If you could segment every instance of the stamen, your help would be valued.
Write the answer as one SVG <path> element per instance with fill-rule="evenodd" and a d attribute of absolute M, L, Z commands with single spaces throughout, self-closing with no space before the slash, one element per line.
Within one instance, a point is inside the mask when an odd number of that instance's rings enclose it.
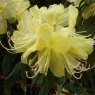
<path fill-rule="evenodd" d="M 24 47 L 25 46 L 30 43 L 32 42 L 30 41 L 34 42 L 31 40 L 27 42 L 27 43 L 16 48 L 15 48 L 11 45 L 10 40 L 8 40 L 9 44 L 11 47 L 11 49 L 9 49 L 3 45 L 1 41 L 0 42 L 1 46 L 7 50 L 8 52 L 13 53 L 13 54 L 18 53 L 17 50 Z"/>
<path fill-rule="evenodd" d="M 27 78 L 31 79 L 35 77 L 39 72 L 39 71 L 34 74 L 33 76 L 29 76 L 28 73 L 28 71 L 24 72 L 26 73 Z"/>
<path fill-rule="evenodd" d="M 81 79 L 82 77 L 82 72 L 79 77 L 75 76 L 75 74 L 72 75 L 77 79 Z"/>
<path fill-rule="evenodd" d="M 66 62 L 65 66 L 67 71 L 71 74 L 77 79 L 79 79 L 83 76 L 81 75 L 78 77 L 74 74 L 79 73 L 80 73 L 84 71 L 86 71 L 90 69 L 90 64 L 87 69 L 86 66 L 87 68 L 87 64 L 85 65 L 80 62 L 75 66 L 73 66 L 73 64 L 69 62 L 69 59 L 68 61 L 66 54 L 64 57 L 66 61 Z M 70 57 L 70 56 L 69 55 L 69 57 Z M 71 56 L 71 58 L 72 58 L 72 57 Z M 73 58 L 73 60 L 74 60 L 74 59 Z"/>
<path fill-rule="evenodd" d="M 11 39 L 10 34 L 10 32 L 7 32 L 7 36 L 10 40 Z"/>
<path fill-rule="evenodd" d="M 82 33 L 86 33 L 88 31 L 83 31 L 79 32 L 75 32 L 81 34 Z"/>
<path fill-rule="evenodd" d="M 19 40 L 17 41 L 16 39 L 15 43 L 19 45 L 20 44 L 24 44 L 28 42 L 29 42 L 33 41 L 29 39 L 30 40 L 24 40 L 26 41 L 22 40 L 24 41 Z M 15 41 L 13 40 L 12 40 L 13 42 Z M 19 42 L 20 41 L 22 42 Z"/>
<path fill-rule="evenodd" d="M 34 66 L 31 66 L 34 61 L 33 61 L 35 58 L 34 59 L 29 61 L 29 65 L 31 69 L 34 73 L 34 75 L 30 77 L 28 75 L 28 73 L 26 73 L 28 78 L 33 78 L 41 71 L 46 75 L 47 75 L 47 73 L 49 66 L 50 55 L 50 51 L 47 50 L 46 49 L 40 58 L 35 64 Z"/>
<path fill-rule="evenodd" d="M 29 60 L 29 66 L 32 67 L 34 66 L 31 66 L 36 59 L 37 58 L 37 54 L 36 54 L 33 59 Z"/>
<path fill-rule="evenodd" d="M 0 42 L 1 46 L 5 49 L 10 53 L 15 54 L 19 52 L 15 51 L 15 49 L 9 49 L 4 46 L 0 40 Z M 13 52 L 13 50 L 14 50 L 14 51 Z"/>

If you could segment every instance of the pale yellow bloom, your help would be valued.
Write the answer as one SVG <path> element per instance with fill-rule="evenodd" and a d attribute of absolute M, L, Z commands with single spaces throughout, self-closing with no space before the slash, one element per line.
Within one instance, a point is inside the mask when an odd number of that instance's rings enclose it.
<path fill-rule="evenodd" d="M 78 13 L 78 11 L 75 7 L 71 5 L 67 8 L 64 8 L 62 4 L 57 5 L 53 4 L 55 5 L 51 5 L 48 9 L 45 7 L 40 8 L 40 9 L 36 6 L 33 7 L 29 10 L 31 11 L 26 11 L 23 15 L 21 20 L 19 22 L 18 27 L 18 31 L 14 31 L 13 35 L 11 38 L 14 44 L 14 47 L 11 46 L 11 49 L 8 50 L 14 50 L 14 52 L 21 52 L 23 53 L 21 59 L 22 63 L 26 63 L 29 64 L 29 65 L 34 72 L 34 76 L 35 76 L 39 73 L 42 73 L 46 75 L 48 71 L 48 68 L 55 76 L 60 77 L 65 76 L 65 68 L 68 72 L 68 73 L 76 77 L 75 75 L 76 73 L 80 73 L 89 69 L 90 68 L 86 68 L 83 64 L 84 62 L 86 65 L 86 61 L 88 57 L 88 56 L 93 50 L 93 46 L 94 42 L 93 39 L 89 38 L 88 39 L 85 37 L 76 33 L 74 28 L 75 26 Z M 37 51 L 35 58 L 28 60 L 29 55 L 33 52 Z M 37 62 L 35 62 L 34 66 L 32 66 L 33 64 L 33 59 L 34 61 L 37 56 L 38 58 Z M 58 10 L 56 8 L 57 6 Z M 63 9 L 63 13 L 62 11 Z M 54 12 L 55 10 L 55 14 Z"/>
<path fill-rule="evenodd" d="M 36 38 L 35 32 L 36 26 L 34 25 L 39 25 L 39 23 L 35 21 L 36 22 L 32 22 L 32 15 L 27 11 L 26 11 L 23 16 L 23 17 L 20 21 L 18 27 L 19 30 L 18 31 L 14 31 L 14 33 L 12 37 L 11 38 L 14 43 L 15 50 L 18 52 L 24 52 L 28 49 L 27 48 L 31 47 L 34 43 Z"/>
<path fill-rule="evenodd" d="M 28 0 L 4 0 L 4 3 L 5 7 L 4 7 L 2 12 L 4 17 L 8 19 L 14 18 L 17 19 L 21 18 L 21 17 L 25 10 L 26 12 L 27 8 L 31 5 L 30 4 Z"/>
<path fill-rule="evenodd" d="M 18 20 L 19 20 L 23 14 L 27 9 L 30 5 L 29 1 L 27 0 L 0 0 L 0 34 L 2 34 L 6 33 L 7 29 L 7 20 L 11 20 L 11 22 L 15 22 L 13 21 L 17 19 Z"/>
<path fill-rule="evenodd" d="M 73 6 L 69 6 L 69 7 L 65 9 L 66 12 L 64 12 L 64 9 L 63 5 L 59 4 L 60 5 L 53 4 L 55 5 L 51 5 L 48 9 L 45 7 L 40 8 L 40 9 L 36 6 L 32 7 L 30 10 L 30 12 L 26 11 L 23 16 L 21 20 L 19 21 L 18 30 L 20 31 L 15 31 L 13 36 L 12 37 L 13 43 L 14 41 L 15 50 L 17 50 L 19 52 L 24 52 L 26 48 L 27 47 L 29 47 L 25 44 L 27 44 L 27 42 L 31 43 L 30 39 L 31 37 L 32 42 L 33 40 L 33 43 L 36 38 L 36 33 L 38 26 L 44 23 L 47 23 L 51 25 L 54 29 L 54 31 L 58 30 L 62 28 L 64 26 L 67 26 L 67 22 L 68 24 L 68 26 L 74 28 L 73 27 L 75 26 L 76 20 L 78 13 L 77 9 Z M 55 20 L 50 20 L 48 19 L 52 16 L 53 15 L 53 17 L 51 18 Z M 71 13 L 72 10 L 73 15 L 69 14 Z M 53 14 L 54 11 L 55 11 L 55 15 L 54 15 Z M 55 21 L 55 22 L 53 25 L 52 22 L 53 22 Z M 56 13 L 55 9 L 56 10 L 58 11 Z M 58 23 L 58 22 L 62 22 L 63 23 Z M 57 6 L 58 10 L 56 8 Z M 51 16 L 49 15 L 50 13 L 51 15 Z M 70 19 L 71 17 L 72 21 Z M 22 42 L 19 41 L 22 40 Z M 32 44 L 28 45 L 31 46 L 31 45 Z M 65 24 L 66 21 L 66 25 Z M 18 40 L 17 38 L 18 36 Z M 53 8 L 54 6 L 54 9 Z"/>
<path fill-rule="evenodd" d="M 46 7 L 43 7 L 39 9 L 37 6 L 32 7 L 30 10 L 31 11 L 26 11 L 23 15 L 21 20 L 19 20 L 18 31 L 15 31 L 12 37 L 12 41 L 14 42 L 15 50 L 19 52 L 25 52 L 25 50 L 23 50 L 23 48 L 26 49 L 26 48 L 23 47 L 27 47 L 28 48 L 27 44 L 26 46 L 27 42 L 30 42 L 31 44 L 30 38 L 34 43 L 34 41 L 36 38 L 36 33 L 38 26 L 44 23 L 50 24 L 54 29 L 54 31 L 61 29 L 64 26 L 66 26 L 64 20 L 68 22 L 65 22 L 69 24 L 67 25 L 73 28 L 75 25 L 78 12 L 76 8 L 73 6 L 69 6 L 69 7 L 65 9 L 67 12 L 64 13 L 64 7 L 64 6 L 60 4 L 59 5 L 53 4 L 55 5 L 51 5 L 48 10 Z M 53 15 L 53 16 L 52 19 L 55 19 L 53 20 L 49 20 L 50 16 L 49 13 L 49 11 L 51 15 Z M 58 11 L 57 12 L 55 11 L 55 14 L 55 15 L 52 14 L 54 13 L 54 10 L 56 10 L 57 10 L 56 7 L 59 8 Z M 70 10 L 72 11 L 73 15 L 70 14 Z M 52 22 L 53 22 L 55 21 L 55 22 L 53 25 Z M 57 23 L 59 22 L 63 22 L 61 23 Z M 54 9 L 53 11 L 53 7 L 54 7 Z M 70 19 L 71 17 L 72 21 Z M 22 40 L 22 42 L 19 41 Z M 51 23 L 49 22 L 51 21 Z M 60 18 L 62 19 L 59 19 Z M 64 25 L 63 23 L 64 22 Z"/>
<path fill-rule="evenodd" d="M 90 68 L 87 68 L 81 63 L 87 60 L 88 56 L 93 50 L 93 46 L 94 42 L 92 38 L 86 39 L 84 36 L 80 35 L 75 34 L 77 33 L 72 34 L 70 34 L 66 35 L 66 31 L 68 33 L 68 29 L 67 31 L 62 30 L 53 32 L 53 27 L 52 27 L 47 24 L 44 24 L 40 26 L 37 32 L 37 39 L 35 49 L 32 47 L 23 54 L 22 59 L 23 62 L 26 62 L 26 60 L 24 60 L 27 56 L 28 55 L 32 52 L 36 50 L 37 50 L 38 54 L 38 60 L 35 64 L 34 69 L 36 75 L 38 72 L 43 73 L 46 75 L 48 71 L 49 68 L 53 74 L 58 77 L 66 76 L 65 75 L 65 69 L 70 73 L 68 74 L 74 75 L 72 76 L 76 77 L 75 75 L 76 73 L 80 73 L 89 69 Z M 30 64 L 31 65 L 32 65 L 31 61 Z M 72 33 L 72 29 L 71 32 Z"/>

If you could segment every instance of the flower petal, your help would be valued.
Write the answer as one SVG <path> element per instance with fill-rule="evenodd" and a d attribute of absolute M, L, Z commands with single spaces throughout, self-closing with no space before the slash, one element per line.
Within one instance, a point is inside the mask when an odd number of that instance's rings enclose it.
<path fill-rule="evenodd" d="M 35 44 L 33 45 L 29 48 L 27 48 L 27 49 L 23 54 L 21 57 L 21 62 L 24 63 L 28 63 L 28 59 L 27 61 L 29 55 L 33 52 L 37 51 L 36 50 L 36 45 Z"/>
<path fill-rule="evenodd" d="M 60 77 L 65 76 L 65 71 L 64 58 L 63 59 L 62 55 L 56 54 L 55 52 L 51 51 L 50 65 L 50 70 L 56 77 Z"/>
<path fill-rule="evenodd" d="M 70 5 L 68 8 L 69 12 L 69 27 L 74 28 L 75 27 L 78 14 L 78 9 L 74 6 Z"/>
<path fill-rule="evenodd" d="M 37 50 L 41 50 L 45 48 L 46 47 L 48 47 L 48 45 L 51 39 L 52 32 L 54 31 L 53 27 L 46 23 L 45 23 L 40 26 L 39 27 L 37 30 L 36 36 L 37 34 L 36 40 Z"/>

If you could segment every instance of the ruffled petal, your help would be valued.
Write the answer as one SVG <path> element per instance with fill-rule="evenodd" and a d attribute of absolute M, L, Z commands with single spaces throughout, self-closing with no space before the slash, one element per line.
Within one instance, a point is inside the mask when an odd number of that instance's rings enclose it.
<path fill-rule="evenodd" d="M 88 56 L 93 50 L 93 45 L 94 43 L 93 39 L 86 39 L 86 38 L 82 36 L 83 37 L 78 36 L 80 37 L 75 37 L 71 38 L 72 45 L 70 51 L 74 53 L 80 58 L 84 60 L 87 60 Z"/>
<path fill-rule="evenodd" d="M 3 11 L 3 16 L 7 19 L 13 19 L 11 18 L 21 19 L 22 14 L 25 12 L 30 5 L 30 4 L 28 0 L 6 0 L 7 2 L 7 4 Z"/>
<path fill-rule="evenodd" d="M 35 35 L 32 35 L 23 33 L 23 30 L 22 32 L 20 31 L 15 31 L 12 36 L 11 39 L 13 41 L 15 50 L 18 52 L 23 52 L 27 50 L 27 48 L 33 45 L 35 41 Z M 14 49 L 13 48 L 13 50 L 14 50 Z"/>
<path fill-rule="evenodd" d="M 45 48 L 46 47 L 50 47 L 47 45 L 49 45 L 51 38 L 52 32 L 54 31 L 53 27 L 46 23 L 44 24 L 43 24 L 40 26 L 39 27 L 37 30 L 36 36 L 36 40 L 37 50 L 41 50 Z"/>
<path fill-rule="evenodd" d="M 28 63 L 28 59 L 27 61 L 29 55 L 33 52 L 37 51 L 36 50 L 36 45 L 35 44 L 30 47 L 28 48 L 27 49 L 23 54 L 21 57 L 21 62 L 24 63 Z"/>
<path fill-rule="evenodd" d="M 62 31 L 58 32 L 54 32 L 52 36 L 51 41 L 49 45 L 52 50 L 59 54 L 64 54 L 69 50 L 70 46 L 70 41 L 68 37 L 65 33 L 66 32 L 60 32 Z"/>
<path fill-rule="evenodd" d="M 63 20 L 62 22 L 62 18 L 64 14 L 64 6 L 61 4 L 58 5 L 56 4 L 52 5 L 48 8 L 46 19 L 46 22 L 50 24 L 51 25 L 55 25 L 62 24 Z"/>
<path fill-rule="evenodd" d="M 75 27 L 78 14 L 78 9 L 74 6 L 70 5 L 68 8 L 69 13 L 68 11 L 69 19 L 69 26 L 70 28 L 74 28 Z"/>
<path fill-rule="evenodd" d="M 50 71 L 55 75 L 53 76 L 60 77 L 65 76 L 65 67 L 64 60 L 63 56 L 55 53 L 56 52 L 51 51 L 50 65 Z"/>

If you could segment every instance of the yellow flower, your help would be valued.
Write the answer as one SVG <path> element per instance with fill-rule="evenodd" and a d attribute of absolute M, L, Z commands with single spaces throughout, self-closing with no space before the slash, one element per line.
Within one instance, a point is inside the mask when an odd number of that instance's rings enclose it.
<path fill-rule="evenodd" d="M 67 8 L 64 8 L 61 4 L 57 5 L 53 4 L 55 5 L 51 5 L 48 9 L 45 7 L 40 8 L 40 9 L 36 6 L 32 7 L 30 10 L 25 12 L 19 22 L 17 31 L 14 31 L 13 35 L 11 38 L 14 44 L 14 48 L 12 45 L 10 50 L 14 50 L 14 52 L 21 52 L 23 53 L 21 59 L 22 63 L 24 63 L 29 64 L 29 65 L 34 72 L 34 76 L 33 77 L 37 75 L 38 73 L 42 73 L 46 75 L 48 71 L 48 68 L 55 76 L 60 77 L 65 76 L 65 68 L 68 72 L 68 73 L 76 77 L 75 75 L 76 73 L 80 73 L 89 69 L 89 68 L 84 67 L 87 65 L 83 65 L 84 62 L 85 64 L 88 57 L 88 56 L 93 50 L 93 46 L 94 42 L 93 39 L 89 38 L 88 39 L 85 37 L 76 33 L 74 28 L 75 26 L 78 13 L 78 11 L 75 7 L 71 5 Z M 33 52 L 37 51 L 35 58 L 28 60 L 29 55 Z M 35 60 L 36 57 L 38 57 L 37 63 L 36 61 L 34 65 L 33 67 L 33 60 Z M 58 9 L 58 10 L 56 9 L 57 7 Z M 62 11 L 63 8 L 63 13 Z M 54 12 L 55 10 L 55 14 Z"/>
<path fill-rule="evenodd" d="M 19 31 L 14 31 L 13 36 L 11 38 L 14 43 L 14 47 L 12 49 L 17 51 L 14 52 L 25 52 L 27 49 L 28 48 L 32 46 L 34 44 L 36 37 L 35 33 L 36 25 L 39 25 L 39 22 L 35 20 L 35 22 L 32 22 L 32 15 L 27 11 L 26 11 L 23 16 L 21 20 L 19 21 L 18 30 Z"/>
<path fill-rule="evenodd" d="M 62 28 L 64 26 L 66 26 L 67 24 L 68 22 L 68 25 L 71 29 L 72 28 L 75 26 L 76 20 L 78 13 L 77 9 L 73 6 L 69 6 L 69 7 L 65 9 L 66 12 L 64 13 L 64 8 L 62 4 L 56 5 L 57 4 L 51 5 L 48 9 L 45 7 L 40 8 L 40 9 L 36 6 L 33 7 L 29 10 L 31 11 L 26 11 L 23 15 L 21 20 L 19 21 L 18 30 L 17 32 L 16 30 L 11 38 L 14 43 L 15 50 L 18 52 L 25 52 L 25 50 L 31 46 L 32 46 L 32 41 L 34 45 L 34 42 L 36 42 L 36 33 L 38 26 L 39 26 L 44 23 L 50 24 L 50 27 L 51 25 L 54 29 L 54 31 L 55 31 Z M 52 16 L 53 15 L 54 20 L 51 20 L 51 24 L 49 19 L 50 17 L 49 12 L 51 15 Z M 56 11 L 54 16 L 53 14 L 55 9 L 56 10 L 57 10 L 56 7 L 59 8 L 57 12 Z M 55 21 L 55 25 L 52 24 L 52 22 L 53 22 Z M 72 15 L 71 16 L 71 11 L 74 14 Z M 65 24 L 64 20 L 65 21 L 67 21 L 66 24 L 66 25 Z M 59 27 L 60 25 L 60 28 L 56 28 L 57 26 Z M 63 22 L 62 23 L 58 23 L 60 24 L 57 23 L 59 22 Z M 56 21 L 56 20 L 59 21 L 57 22 Z M 21 39 L 22 41 L 22 42 L 20 41 Z M 53 9 L 54 6 L 54 11 Z M 62 19 L 59 19 L 60 18 Z M 70 20 L 71 19 L 73 20 Z M 27 57 L 26 58 L 27 60 Z"/>
<path fill-rule="evenodd" d="M 27 9 L 30 5 L 29 1 L 27 0 L 0 0 L 0 34 L 2 34 L 6 33 L 7 29 L 7 23 L 6 19 L 12 21 L 10 22 L 14 22 L 16 18 L 18 20 L 19 20 L 23 14 Z"/>
<path fill-rule="evenodd" d="M 46 24 L 40 25 L 37 31 L 37 40 L 34 48 L 33 46 L 26 51 L 22 56 L 22 62 L 27 62 L 27 60 L 25 60 L 30 53 L 36 51 L 37 49 L 38 57 L 38 61 L 35 63 L 34 68 L 35 75 L 39 73 L 39 72 L 44 74 L 46 75 L 48 71 L 49 68 L 50 70 L 56 77 L 60 77 L 65 76 L 65 68 L 68 72 L 68 73 L 72 75 L 77 78 L 75 75 L 76 73 L 80 73 L 89 69 L 89 68 L 84 67 L 87 66 L 82 63 L 85 62 L 85 64 L 89 54 L 92 53 L 93 49 L 93 45 L 94 43 L 93 39 L 90 38 L 88 39 L 81 35 L 77 35 L 76 33 L 72 33 L 72 31 L 71 29 L 71 33 L 70 33 L 66 35 L 66 32 L 67 34 L 69 29 L 70 32 L 69 28 L 67 31 L 63 30 L 65 29 L 62 29 L 59 31 L 52 32 L 54 31 L 54 28 L 50 26 L 51 25 L 44 23 Z M 32 65 L 32 62 L 28 63 L 31 65 Z"/>
<path fill-rule="evenodd" d="M 6 5 L 6 6 L 3 10 L 3 16 L 8 19 L 17 18 L 15 19 L 20 19 L 22 15 L 24 12 L 24 11 L 28 10 L 27 9 L 30 5 L 29 1 L 27 0 L 4 0 L 4 1 Z"/>

